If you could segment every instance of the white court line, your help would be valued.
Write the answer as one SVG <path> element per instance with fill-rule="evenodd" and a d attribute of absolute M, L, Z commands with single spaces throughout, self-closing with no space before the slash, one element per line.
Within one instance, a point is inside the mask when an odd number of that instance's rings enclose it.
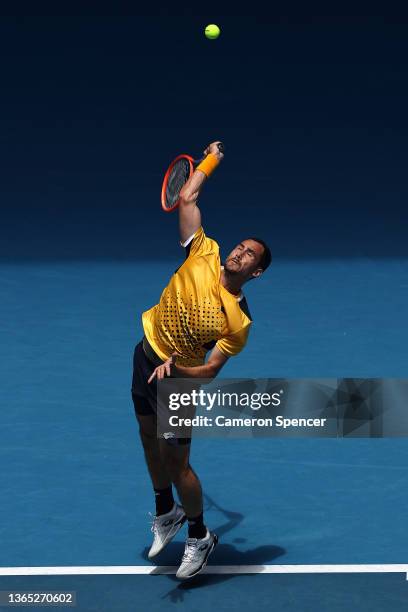
<path fill-rule="evenodd" d="M 332 564 L 328 565 L 241 565 L 207 566 L 202 572 L 206 574 L 278 574 L 285 573 L 300 574 L 309 573 L 313 574 L 320 573 L 405 573 L 408 581 L 408 564 L 345 564 L 341 565 Z M 0 567 L 0 576 L 30 576 L 35 575 L 39 576 L 56 575 L 156 575 L 176 574 L 177 566 L 67 566 L 35 567 Z"/>

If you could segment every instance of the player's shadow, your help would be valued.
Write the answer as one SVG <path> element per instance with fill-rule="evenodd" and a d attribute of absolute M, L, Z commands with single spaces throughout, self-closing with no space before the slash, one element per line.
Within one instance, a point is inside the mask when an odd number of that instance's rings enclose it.
<path fill-rule="evenodd" d="M 251 549 L 239 550 L 232 544 L 222 544 L 222 536 L 236 528 L 244 517 L 241 513 L 226 510 L 217 505 L 209 496 L 205 494 L 205 511 L 214 509 L 221 513 L 227 520 L 216 527 L 212 527 L 221 540 L 211 556 L 211 565 L 261 565 L 269 563 L 286 552 L 282 547 L 267 544 Z M 172 573 L 168 579 L 178 583 L 176 587 L 170 590 L 163 598 L 175 603 L 183 601 L 186 594 L 191 590 L 208 586 L 236 578 L 239 574 L 201 574 L 185 582 L 179 582 Z M 180 563 L 184 550 L 184 542 L 171 542 L 157 558 L 157 565 L 164 566 L 173 566 Z M 232 541 L 238 544 L 244 544 L 247 539 L 238 537 Z M 145 548 L 142 554 L 143 558 L 147 560 L 148 548 Z M 160 574 L 161 570 L 153 570 L 152 574 Z"/>

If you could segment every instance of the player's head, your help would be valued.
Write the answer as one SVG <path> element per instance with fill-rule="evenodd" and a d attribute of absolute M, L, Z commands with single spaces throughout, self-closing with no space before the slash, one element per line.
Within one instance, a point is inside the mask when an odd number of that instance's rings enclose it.
<path fill-rule="evenodd" d="M 252 237 L 244 240 L 238 244 L 228 256 L 224 263 L 224 268 L 229 274 L 241 276 L 242 283 L 258 277 L 269 267 L 272 259 L 271 252 L 267 244 L 262 239 Z"/>

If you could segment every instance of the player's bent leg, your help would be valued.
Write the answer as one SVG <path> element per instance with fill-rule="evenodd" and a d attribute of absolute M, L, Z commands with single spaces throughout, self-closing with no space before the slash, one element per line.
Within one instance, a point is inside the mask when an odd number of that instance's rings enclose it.
<path fill-rule="evenodd" d="M 171 487 L 172 483 L 171 479 L 163 462 L 156 430 L 156 419 L 155 415 L 143 415 L 137 414 L 137 418 L 139 425 L 139 432 L 149 473 L 153 484 L 154 489 L 162 490 Z"/>
<path fill-rule="evenodd" d="M 187 515 L 189 532 L 182 560 L 176 576 L 183 580 L 191 578 L 201 572 L 207 564 L 208 560 L 218 541 L 217 536 L 206 528 L 203 517 L 202 490 L 200 482 L 189 462 L 190 448 L 189 444 L 173 444 L 177 441 L 160 440 L 162 455 L 167 467 L 170 476 L 177 489 L 180 498 Z"/>
<path fill-rule="evenodd" d="M 153 533 L 153 541 L 147 557 L 151 559 L 161 552 L 166 545 L 171 541 L 187 519 L 183 508 L 174 501 L 172 491 L 172 483 L 161 457 L 159 443 L 157 436 L 155 415 L 147 414 L 140 414 L 136 413 L 139 425 L 139 430 L 146 461 L 154 488 L 156 501 L 156 512 L 151 529 Z M 137 401 L 136 397 L 133 401 Z"/>
<path fill-rule="evenodd" d="M 166 440 L 160 439 L 160 449 L 162 460 L 166 467 L 168 475 L 175 486 L 182 504 L 188 517 L 194 517 L 202 513 L 203 504 L 202 499 L 202 489 L 198 477 L 193 470 L 189 462 L 190 452 L 190 444 L 173 444 Z"/>

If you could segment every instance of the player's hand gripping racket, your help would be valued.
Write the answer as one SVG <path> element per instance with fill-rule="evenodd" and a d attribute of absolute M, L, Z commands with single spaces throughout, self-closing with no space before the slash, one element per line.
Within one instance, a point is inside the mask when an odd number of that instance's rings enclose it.
<path fill-rule="evenodd" d="M 179 206 L 179 195 L 182 188 L 193 173 L 195 169 L 205 157 L 195 160 L 187 154 L 183 154 L 176 157 L 169 166 L 165 174 L 162 186 L 161 197 L 161 201 L 162 207 L 165 212 L 172 212 Z M 224 151 L 224 145 L 220 142 L 217 147 L 222 154 Z"/>

